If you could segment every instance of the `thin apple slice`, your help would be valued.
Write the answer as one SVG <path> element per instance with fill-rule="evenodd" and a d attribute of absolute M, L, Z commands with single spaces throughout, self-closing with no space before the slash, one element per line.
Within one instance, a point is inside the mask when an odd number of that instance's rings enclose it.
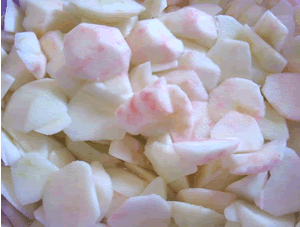
<path fill-rule="evenodd" d="M 281 162 L 274 169 L 270 171 L 270 175 L 271 175 L 257 200 L 255 201 L 257 206 L 261 209 L 268 212 L 275 216 L 279 216 L 299 211 L 300 209 L 299 197 L 300 199 L 299 190 L 295 190 L 295 188 L 299 188 L 300 176 L 299 166 L 300 160 L 299 156 L 290 148 L 286 148 L 283 154 L 283 158 Z M 273 200 L 274 196 L 280 199 L 277 200 Z"/>
<path fill-rule="evenodd" d="M 98 220 L 102 220 L 103 218 L 107 213 L 112 202 L 113 197 L 113 193 L 112 182 L 110 177 L 107 173 L 103 167 L 100 162 L 92 162 L 91 165 L 91 169 L 92 167 L 94 181 L 97 197 L 101 212 L 101 214 Z"/>
<path fill-rule="evenodd" d="M 1 101 L 5 95 L 12 85 L 14 83 L 15 79 L 15 78 L 10 75 L 5 73 L 1 73 Z"/>
<path fill-rule="evenodd" d="M 232 154 L 238 148 L 240 143 L 239 139 L 204 139 L 200 141 L 190 142 L 177 142 L 173 144 L 175 152 L 185 161 L 191 163 L 198 165 L 202 165 L 216 159 L 225 157 Z"/>
<path fill-rule="evenodd" d="M 142 178 L 147 182 L 149 183 L 154 180 L 157 176 L 156 174 L 151 172 L 148 170 L 142 168 L 136 165 L 134 165 L 130 163 L 124 162 L 125 167 L 129 170 L 137 175 L 138 175 Z"/>
<path fill-rule="evenodd" d="M 248 43 L 236 40 L 226 39 L 218 39 L 215 45 L 211 48 L 207 54 L 207 57 L 211 59 L 213 62 L 219 66 L 221 70 L 221 74 L 220 83 L 225 81 L 226 79 L 236 77 L 248 79 L 252 79 L 252 74 L 251 65 L 252 67 L 250 47 Z M 229 55 L 231 56 L 230 61 L 228 58 L 224 57 Z"/>
<path fill-rule="evenodd" d="M 131 198 L 127 199 L 123 205 L 107 220 L 108 225 L 112 227 L 124 227 L 128 226 L 137 227 L 141 226 L 146 227 L 156 226 L 159 227 L 167 227 L 170 221 L 171 215 L 171 208 L 169 204 L 163 199 L 157 195 L 153 194 L 151 195 L 142 196 L 138 196 Z"/>
<path fill-rule="evenodd" d="M 148 183 L 138 176 L 132 173 L 121 168 L 107 168 L 106 170 L 109 175 L 110 175 L 112 183 L 113 190 L 127 197 L 133 197 L 141 194 L 146 187 Z"/>
<path fill-rule="evenodd" d="M 183 43 L 179 40 L 168 30 L 166 26 L 157 19 L 149 19 L 137 22 L 136 24 L 127 37 L 126 40 L 132 51 L 131 62 L 134 65 L 136 65 L 149 61 L 153 64 L 160 63 L 167 63 L 172 62 L 178 58 L 182 53 L 184 49 Z"/>
<path fill-rule="evenodd" d="M 276 110 L 274 110 L 268 102 L 265 102 L 266 108 L 266 112 L 265 116 L 259 124 L 260 127 L 265 140 L 275 140 L 280 138 L 284 138 L 288 139 L 289 137 L 289 133 L 286 121 L 284 117 L 279 114 Z"/>
<path fill-rule="evenodd" d="M 119 207 L 129 198 L 115 191 L 113 192 L 113 196 L 111 204 L 108 211 L 106 215 L 106 218 L 108 218 L 116 212 L 119 208 Z"/>
<path fill-rule="evenodd" d="M 18 5 L 15 4 L 12 0 L 8 0 L 4 18 L 4 31 L 15 33 L 24 31 L 24 26 L 23 28 L 22 23 L 24 16 L 21 10 Z"/>
<path fill-rule="evenodd" d="M 181 190 L 177 195 L 177 198 L 181 201 L 192 204 L 202 206 L 209 209 L 214 210 L 219 213 L 224 213 L 224 209 L 236 200 L 236 195 L 234 194 L 218 191 L 210 190 L 202 188 L 188 188 L 190 189 L 185 189 Z"/>
<path fill-rule="evenodd" d="M 147 0 L 143 2 L 144 7 L 146 8 L 139 16 L 139 18 L 143 20 L 144 19 L 149 19 L 154 17 L 158 17 L 164 10 L 167 6 L 167 0 Z"/>
<path fill-rule="evenodd" d="M 219 5 L 211 3 L 201 3 L 197 4 L 191 4 L 188 6 L 193 7 L 201 11 L 213 16 L 214 15 L 215 15 L 221 12 L 222 10 L 222 9 Z"/>
<path fill-rule="evenodd" d="M 23 86 L 14 93 L 10 99 L 5 110 L 4 117 L 4 123 L 8 126 L 12 128 L 26 133 L 44 126 L 54 120 L 59 119 L 62 115 L 67 113 L 67 98 L 60 88 L 58 86 L 53 79 L 46 78 L 40 80 L 34 81 Z"/>
<path fill-rule="evenodd" d="M 266 10 L 266 8 L 262 6 L 256 5 L 252 5 L 252 6 L 247 9 L 247 10 L 242 13 L 238 19 L 239 22 L 243 24 L 247 24 L 251 27 L 253 27 L 265 12 Z"/>
<path fill-rule="evenodd" d="M 44 225 L 46 225 L 45 217 L 45 213 L 43 207 L 43 205 L 41 205 L 38 209 L 34 211 L 34 216 L 36 220 L 37 220 Z"/>
<path fill-rule="evenodd" d="M 3 130 L 1 130 L 1 158 L 5 165 L 11 166 L 12 165 L 23 155 L 23 152 L 16 147 L 16 146 L 8 134 Z"/>
<path fill-rule="evenodd" d="M 286 118 L 295 121 L 300 121 L 300 96 L 298 87 L 300 86 L 300 74 L 283 73 L 281 74 L 273 74 L 268 76 L 264 85 L 262 91 L 269 103 L 273 106 L 275 110 Z"/>
<path fill-rule="evenodd" d="M 200 227 L 209 226 L 216 227 L 221 225 L 225 223 L 225 219 L 224 216 L 212 210 L 205 208 L 204 207 L 191 204 L 182 202 L 169 202 L 172 208 L 172 216 L 175 221 L 176 224 L 180 227 Z"/>
<path fill-rule="evenodd" d="M 98 202 L 94 183 L 92 170 L 89 164 L 81 161 L 76 161 L 64 167 L 54 174 L 51 177 L 45 188 L 45 191 L 43 197 L 43 206 L 45 213 L 45 218 L 47 226 L 58 226 L 62 223 L 66 222 L 70 225 L 81 226 L 88 226 L 96 223 L 97 220 L 101 214 Z M 65 193 L 66 189 L 70 193 Z"/>
<path fill-rule="evenodd" d="M 57 30 L 53 31 L 50 31 L 43 35 L 39 41 L 42 49 L 48 60 L 50 60 L 54 58 L 58 55 L 63 52 L 64 35 L 61 31 Z"/>
<path fill-rule="evenodd" d="M 173 191 L 177 193 L 181 190 L 188 188 L 190 188 L 190 183 L 188 177 L 189 176 L 184 176 L 182 177 L 181 177 L 169 183 L 169 185 L 172 189 Z"/>
<path fill-rule="evenodd" d="M 142 195 L 148 195 L 155 194 L 160 196 L 164 199 L 166 200 L 167 198 L 167 187 L 164 181 L 161 177 L 158 177 L 149 183 L 149 184 L 143 191 L 141 194 Z"/>
<path fill-rule="evenodd" d="M 180 10 L 163 15 L 161 19 L 170 31 L 175 35 L 181 37 L 195 40 L 202 45 L 208 48 L 214 45 L 217 37 L 217 32 L 215 24 L 212 16 L 193 7 L 185 7 Z M 199 25 L 202 24 L 202 26 Z"/>
<path fill-rule="evenodd" d="M 193 173 L 197 171 L 197 166 L 183 161 L 180 158 L 176 153 L 172 145 L 166 145 L 158 142 L 154 142 L 154 143 L 146 147 L 144 153 L 148 159 L 151 163 L 155 171 L 168 183 L 172 182 L 180 177 L 188 175 Z"/>
<path fill-rule="evenodd" d="M 216 21 L 217 31 L 218 35 L 218 39 L 235 39 L 235 38 L 243 29 L 243 25 L 240 23 L 234 18 L 230 16 L 224 15 L 218 15 L 214 17 Z"/>
<path fill-rule="evenodd" d="M 249 201 L 254 202 L 254 201 L 258 195 L 259 196 L 264 186 L 267 181 L 268 176 L 267 172 L 262 172 L 264 173 L 255 174 L 247 176 L 246 177 L 227 186 L 225 190 L 226 192 L 230 192 L 235 194 L 239 197 L 243 199 L 245 199 Z"/>

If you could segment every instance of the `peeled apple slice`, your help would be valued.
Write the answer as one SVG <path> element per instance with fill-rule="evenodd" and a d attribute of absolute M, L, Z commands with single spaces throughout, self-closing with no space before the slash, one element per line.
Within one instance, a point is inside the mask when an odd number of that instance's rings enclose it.
<path fill-rule="evenodd" d="M 50 31 L 43 35 L 39 41 L 41 46 L 41 48 L 45 54 L 48 60 L 50 60 L 57 57 L 59 54 L 63 52 L 64 35 L 61 31 L 57 30 L 53 31 Z"/>
<path fill-rule="evenodd" d="M 67 112 L 67 99 L 65 95 L 55 82 L 53 79 L 44 78 L 40 80 L 34 81 L 23 86 L 14 93 L 10 99 L 5 110 L 4 117 L 3 121 L 5 125 L 14 129 L 26 133 L 32 130 L 42 127 L 54 120 L 58 119 Z"/>
<path fill-rule="evenodd" d="M 216 21 L 217 32 L 218 34 L 218 39 L 233 39 L 242 31 L 243 27 L 244 26 L 240 23 L 234 18 L 230 16 L 224 15 L 218 15 L 214 17 Z"/>
<path fill-rule="evenodd" d="M 76 161 L 64 167 L 54 174 L 46 185 L 43 197 L 43 206 L 45 213 L 45 217 L 47 226 L 52 227 L 61 225 L 61 223 L 68 223 L 69 226 L 73 226 L 84 227 L 95 224 L 101 214 L 98 202 L 94 183 L 92 170 L 89 164 L 81 161 Z"/>

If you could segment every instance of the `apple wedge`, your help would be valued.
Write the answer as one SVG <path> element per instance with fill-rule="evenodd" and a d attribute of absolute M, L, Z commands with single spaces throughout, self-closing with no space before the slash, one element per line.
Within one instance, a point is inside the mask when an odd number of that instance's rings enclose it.
<path fill-rule="evenodd" d="M 214 16 L 214 17 L 216 21 L 216 25 L 217 29 L 218 39 L 235 39 L 235 38 L 243 29 L 243 25 L 240 23 L 234 18 L 230 16 L 224 15 L 216 15 L 218 16 Z"/>
<path fill-rule="evenodd" d="M 7 133 L 2 129 L 1 132 L 1 158 L 4 163 L 4 165 L 9 166 L 13 165 L 23 154 L 23 152 L 19 149 L 17 148 L 15 144 Z"/>
<path fill-rule="evenodd" d="M 167 187 L 164 181 L 161 177 L 158 177 L 149 183 L 149 184 L 143 191 L 141 194 L 142 195 L 148 195 L 155 194 L 160 196 L 164 199 L 166 200 L 167 198 Z"/>
<path fill-rule="evenodd" d="M 295 121 L 300 121 L 300 116 L 299 112 L 300 104 L 300 100 L 299 89 L 297 89 L 300 85 L 300 74 L 286 73 L 280 74 L 272 74 L 268 76 L 264 85 L 262 89 L 262 92 L 268 101 L 277 112 L 286 118 Z"/>
<path fill-rule="evenodd" d="M 50 60 L 54 58 L 58 55 L 63 52 L 64 36 L 64 35 L 61 31 L 57 30 L 53 31 L 50 31 L 43 35 L 39 41 L 44 54 L 45 54 L 48 60 Z"/>
<path fill-rule="evenodd" d="M 58 86 L 53 79 L 46 78 L 40 80 L 34 81 L 23 86 L 14 93 L 10 99 L 5 110 L 4 117 L 3 121 L 5 125 L 19 131 L 26 133 L 44 126 L 51 122 L 51 121 L 59 119 L 62 115 L 67 113 L 67 98 L 60 88 Z"/>
<path fill-rule="evenodd" d="M 4 18 L 4 31 L 15 33 L 24 31 L 24 29 L 22 25 L 22 23 L 24 16 L 21 10 L 18 5 L 15 4 L 12 0 L 8 0 Z"/>
<path fill-rule="evenodd" d="M 146 19 L 150 19 L 154 17 L 158 17 L 164 10 L 167 6 L 167 0 L 147 0 L 143 2 L 143 6 L 145 7 L 145 11 L 144 11 L 139 14 L 139 18 L 142 20 Z"/>
<path fill-rule="evenodd" d="M 92 170 L 89 164 L 81 161 L 76 161 L 64 167 L 54 174 L 51 177 L 45 188 L 43 199 L 43 206 L 45 214 L 46 225 L 50 227 L 54 226 L 58 226 L 62 223 L 66 222 L 70 225 L 86 227 L 90 225 L 95 224 L 101 214 L 98 202 L 94 183 Z M 70 192 L 67 194 L 64 192 L 66 191 Z"/>
<path fill-rule="evenodd" d="M 65 148 L 56 149 L 51 151 L 49 155 L 48 160 L 58 167 L 59 168 L 61 168 L 70 163 L 74 161 L 76 161 L 76 159 L 73 155 L 68 149 L 64 147 Z"/>
<path fill-rule="evenodd" d="M 171 208 L 169 204 L 163 199 L 160 196 L 153 194 L 149 195 L 143 196 L 138 196 L 127 199 L 121 207 L 109 218 L 108 218 L 107 222 L 110 227 L 125 227 L 129 226 L 134 227 L 138 227 L 142 225 L 144 227 L 149 227 L 153 226 L 162 227 L 167 227 L 170 221 L 171 217 Z"/>
<path fill-rule="evenodd" d="M 169 202 L 172 208 L 172 216 L 176 224 L 180 227 L 203 227 L 208 226 L 217 227 L 225 223 L 225 219 L 223 215 L 216 212 L 212 210 L 205 208 L 204 207 L 191 204 L 182 202 Z"/>

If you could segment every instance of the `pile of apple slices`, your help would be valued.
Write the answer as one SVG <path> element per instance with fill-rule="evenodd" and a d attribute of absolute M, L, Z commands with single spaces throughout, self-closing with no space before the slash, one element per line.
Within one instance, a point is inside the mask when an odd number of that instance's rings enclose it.
<path fill-rule="evenodd" d="M 2 225 L 9 227 L 143 227 L 300 227 L 300 4 L 299 0 L 129 0 L 20 0 L 20 6 L 8 0 L 1 40 L 1 96 L 2 126 L 1 130 L 2 188 Z"/>

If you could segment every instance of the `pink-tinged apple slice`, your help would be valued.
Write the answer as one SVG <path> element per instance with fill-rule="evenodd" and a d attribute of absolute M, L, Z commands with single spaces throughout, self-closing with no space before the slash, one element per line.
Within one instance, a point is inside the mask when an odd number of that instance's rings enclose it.
<path fill-rule="evenodd" d="M 265 116 L 259 124 L 260 127 L 265 140 L 275 140 L 281 138 L 289 139 L 289 133 L 285 118 L 279 114 L 276 110 L 274 110 L 268 102 L 265 102 L 266 108 L 266 112 Z"/>
<path fill-rule="evenodd" d="M 177 225 L 180 227 L 204 227 L 206 226 L 217 227 L 225 223 L 225 220 L 224 215 L 218 213 L 210 209 L 204 208 L 206 207 L 191 204 L 182 202 L 169 202 L 172 208 L 172 217 Z"/>
<path fill-rule="evenodd" d="M 218 39 L 217 43 L 211 48 L 207 54 L 207 57 L 211 59 L 213 62 L 219 66 L 221 70 L 221 74 L 220 83 L 225 81 L 226 79 L 236 77 L 248 79 L 252 79 L 252 72 L 251 67 L 252 65 L 250 48 L 248 43 L 242 41 L 227 39 Z M 232 58 L 225 58 L 230 55 Z"/>
<path fill-rule="evenodd" d="M 51 176 L 49 181 L 46 186 L 43 196 L 43 206 L 45 214 L 46 225 L 50 227 L 58 226 L 62 223 L 67 223 L 72 226 L 85 227 L 96 223 L 101 213 L 97 198 L 93 177 L 93 173 L 90 165 L 82 161 L 75 161 L 61 169 Z M 69 191 L 66 195 L 65 191 Z"/>
<path fill-rule="evenodd" d="M 161 176 L 167 183 L 169 183 L 179 178 L 196 172 L 197 170 L 196 165 L 186 162 L 180 159 L 180 158 L 174 150 L 173 146 L 164 144 L 158 142 L 154 142 L 154 143 L 146 147 L 144 153 L 152 165 L 157 174 Z"/>
<path fill-rule="evenodd" d="M 180 56 L 178 60 L 179 64 L 178 69 L 183 70 L 194 70 L 197 74 L 207 91 L 210 91 L 216 87 L 220 79 L 221 73 L 221 71 L 218 65 L 216 64 L 210 59 L 203 54 L 196 50 L 187 50 L 189 51 L 185 51 L 185 53 Z"/>
<path fill-rule="evenodd" d="M 259 86 L 253 82 L 249 80 L 241 78 L 230 78 L 225 81 L 211 92 L 210 91 L 210 96 L 208 106 L 208 110 L 210 115 L 214 121 L 218 121 L 222 116 L 226 115 L 229 111 L 234 110 L 244 114 L 250 115 L 258 121 L 262 120 L 265 114 L 265 105 L 263 97 L 260 90 Z"/>
<path fill-rule="evenodd" d="M 241 143 L 236 151 L 239 152 L 253 150 L 257 150 L 261 149 L 264 141 L 263 136 L 260 129 L 258 124 L 255 119 L 250 116 L 235 111 L 231 111 L 225 115 L 222 119 L 218 121 L 214 127 L 211 132 L 211 138 L 216 139 L 220 139 L 228 137 L 235 137 L 240 139 Z"/>
<path fill-rule="evenodd" d="M 219 5 L 215 4 L 205 3 L 201 3 L 199 4 L 193 4 L 189 6 L 192 7 L 193 7 L 201 11 L 213 16 L 214 15 L 215 15 L 221 12 L 222 10 L 222 9 Z"/>
<path fill-rule="evenodd" d="M 165 78 L 168 84 L 175 84 L 179 86 L 187 95 L 191 102 L 192 101 L 207 101 L 208 99 L 208 95 L 201 81 L 198 76 L 194 70 L 176 70 L 162 74 Z"/>
<path fill-rule="evenodd" d="M 151 19 L 147 20 L 143 20 L 136 23 L 136 24 L 127 37 L 126 40 L 132 51 L 131 64 L 136 65 L 149 61 L 153 64 L 160 63 L 167 63 L 172 62 L 178 58 L 182 53 L 184 49 L 183 43 L 172 34 L 166 27 L 166 26 L 157 19 Z"/>
<path fill-rule="evenodd" d="M 213 17 L 212 16 L 193 7 L 185 7 L 177 11 L 169 13 L 163 15 L 161 19 L 170 31 L 175 35 L 181 37 L 195 40 L 202 45 L 208 48 L 214 45 L 217 37 L 217 32 Z"/>
<path fill-rule="evenodd" d="M 121 140 L 112 140 L 112 141 L 109 148 L 109 152 L 108 153 L 112 156 L 124 161 L 144 167 L 149 167 L 149 164 L 146 158 L 143 154 L 144 150 L 144 145 L 139 141 L 133 137 L 128 134 L 126 134 L 124 138 Z"/>
<path fill-rule="evenodd" d="M 289 32 L 289 31 L 285 25 L 270 11 L 266 11 L 263 15 L 254 26 L 254 31 L 269 44 L 276 50 L 279 51 L 282 47 Z"/>
<path fill-rule="evenodd" d="M 154 0 L 156 1 L 149 0 L 145 0 L 143 4 L 146 9 L 141 14 L 140 12 L 139 17 L 141 20 L 155 18 L 153 17 L 158 17 L 164 10 L 167 6 L 167 0 Z"/>
<path fill-rule="evenodd" d="M 267 172 L 263 172 L 263 173 L 246 176 L 246 177 L 227 186 L 225 190 L 226 192 L 230 192 L 235 194 L 239 197 L 243 199 L 245 199 L 249 201 L 254 202 L 254 201 L 258 195 L 259 196 L 264 186 L 267 181 L 268 176 Z"/>
<path fill-rule="evenodd" d="M 218 39 L 233 39 L 242 31 L 243 27 L 244 26 L 240 23 L 234 18 L 230 16 L 224 15 L 218 15 L 214 17 L 216 21 L 217 31 L 218 35 Z"/>
<path fill-rule="evenodd" d="M 263 146 L 262 149 L 256 152 L 241 154 L 234 154 L 230 156 L 227 160 L 225 158 L 223 161 L 224 166 L 230 168 L 230 173 L 239 175 L 243 175 L 256 174 L 272 170 L 275 167 L 279 165 L 282 159 L 286 144 L 286 139 L 278 139 L 280 140 L 275 140 L 268 143 Z"/>
<path fill-rule="evenodd" d="M 58 55 L 63 52 L 64 35 L 61 31 L 57 30 L 55 31 L 51 31 L 47 32 L 44 36 L 41 37 L 40 42 L 41 47 L 46 56 L 48 60 L 50 60 L 54 58 Z"/>
<path fill-rule="evenodd" d="M 130 133 L 136 135 L 141 133 L 146 136 L 159 134 L 158 127 L 165 132 L 170 127 L 167 123 L 167 128 L 165 124 L 158 124 L 162 122 L 172 114 L 174 113 L 167 85 L 165 78 L 159 78 L 152 86 L 148 86 L 143 89 L 139 92 L 134 94 L 129 100 L 117 108 L 116 114 L 118 125 Z"/>
<path fill-rule="evenodd" d="M 115 191 L 114 192 L 111 204 L 108 211 L 106 215 L 106 218 L 108 218 L 116 212 L 119 208 L 119 207 L 129 198 Z"/>
<path fill-rule="evenodd" d="M 15 80 L 15 78 L 10 75 L 5 73 L 1 73 L 1 99 L 3 99 L 3 98 L 14 82 Z"/>
<path fill-rule="evenodd" d="M 256 5 L 252 5 L 252 6 L 247 9 L 247 10 L 242 13 L 238 19 L 239 22 L 243 24 L 247 24 L 251 27 L 253 27 L 261 17 L 264 13 L 266 10 L 266 8 L 262 6 Z"/>
<path fill-rule="evenodd" d="M 102 81 L 127 72 L 129 68 L 129 66 L 131 51 L 119 29 L 102 25 L 82 23 L 65 35 L 64 42 L 64 52 L 67 63 L 75 68 L 74 76 L 78 78 L 93 81 Z"/>
<path fill-rule="evenodd" d="M 7 5 L 4 17 L 4 31 L 15 33 L 24 31 L 24 27 L 22 26 L 22 22 L 24 17 L 23 13 L 18 5 L 15 4 L 12 0 L 8 0 L 7 3 Z"/>
<path fill-rule="evenodd" d="M 177 142 L 173 144 L 175 152 L 184 160 L 191 163 L 198 165 L 202 165 L 207 163 L 213 160 L 224 157 L 230 155 L 235 152 L 238 147 L 239 147 L 240 141 L 239 139 L 203 139 L 198 141 Z"/>
<path fill-rule="evenodd" d="M 188 203 L 195 204 L 193 205 L 198 205 L 214 210 L 219 213 L 224 213 L 224 209 L 236 200 L 236 196 L 235 194 L 218 191 L 210 190 L 202 188 L 190 188 L 188 189 L 184 189 L 180 191 L 177 195 L 177 198 L 181 201 Z"/>
<path fill-rule="evenodd" d="M 274 169 L 270 171 L 270 175 L 271 175 L 257 200 L 256 201 L 256 205 L 261 209 L 275 216 L 279 216 L 299 211 L 300 209 L 300 194 L 299 190 L 295 190 L 300 187 L 300 173 L 299 169 L 300 163 L 300 159 L 298 155 L 290 148 L 286 148 L 283 154 L 283 160 Z M 272 199 L 274 196 L 279 199 L 276 200 Z"/>
<path fill-rule="evenodd" d="M 262 90 L 264 95 L 268 101 L 274 108 L 275 110 L 286 118 L 295 121 L 300 121 L 300 93 L 299 89 L 300 83 L 300 74 L 284 73 L 280 74 L 273 74 L 267 77 L 266 81 Z"/>
<path fill-rule="evenodd" d="M 208 113 L 208 103 L 206 102 L 199 102 L 193 101 L 192 103 L 194 122 L 194 126 L 191 138 L 192 141 L 197 141 L 203 138 L 208 138 L 210 137 L 210 133 L 214 125 Z"/>
<path fill-rule="evenodd" d="M 107 222 L 110 227 L 125 227 L 129 226 L 134 227 L 141 227 L 139 226 L 148 227 L 156 226 L 159 227 L 167 227 L 170 221 L 171 217 L 171 208 L 169 204 L 164 199 L 157 195 L 152 194 L 150 195 L 142 196 L 138 196 L 127 199 L 113 215 L 108 218 Z"/>
<path fill-rule="evenodd" d="M 156 72 L 172 69 L 177 67 L 178 66 L 178 62 L 179 61 L 175 60 L 174 61 L 166 63 L 160 63 L 152 64 L 151 66 L 152 72 Z"/>
<path fill-rule="evenodd" d="M 148 195 L 155 194 L 160 196 L 164 199 L 166 200 L 167 198 L 167 186 L 163 179 L 160 177 L 158 177 L 149 183 L 149 184 L 144 190 L 141 194 L 142 195 Z"/>

